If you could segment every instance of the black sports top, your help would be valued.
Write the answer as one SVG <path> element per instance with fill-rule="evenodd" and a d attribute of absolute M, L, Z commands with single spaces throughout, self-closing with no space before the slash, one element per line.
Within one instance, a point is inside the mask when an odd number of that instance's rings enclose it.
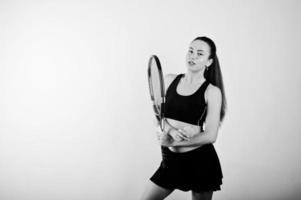
<path fill-rule="evenodd" d="M 165 117 L 192 124 L 197 125 L 202 125 L 205 119 L 206 111 L 202 118 L 201 117 L 203 112 L 206 107 L 206 101 L 205 103 L 204 93 L 209 83 L 207 80 L 198 88 L 196 92 L 190 95 L 181 95 L 177 93 L 177 86 L 179 82 L 184 75 L 185 74 L 178 74 L 172 82 L 167 90 L 166 94 L 165 109 Z"/>

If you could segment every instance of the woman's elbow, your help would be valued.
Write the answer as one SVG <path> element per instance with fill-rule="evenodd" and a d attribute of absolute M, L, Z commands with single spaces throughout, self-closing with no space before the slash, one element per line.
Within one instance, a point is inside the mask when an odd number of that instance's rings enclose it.
<path fill-rule="evenodd" d="M 216 137 L 212 137 L 210 140 L 210 143 L 214 144 L 215 143 L 217 138 Z"/>
<path fill-rule="evenodd" d="M 210 137 L 207 139 L 209 139 L 209 143 L 213 143 L 212 144 L 216 142 L 217 138 L 217 134 L 210 134 Z"/>

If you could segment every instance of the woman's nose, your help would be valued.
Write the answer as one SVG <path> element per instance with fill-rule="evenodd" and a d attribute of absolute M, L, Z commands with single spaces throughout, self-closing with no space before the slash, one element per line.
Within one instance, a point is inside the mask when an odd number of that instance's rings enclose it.
<path fill-rule="evenodd" d="M 190 57 L 190 59 L 195 60 L 196 59 L 196 55 L 195 54 L 191 54 Z"/>

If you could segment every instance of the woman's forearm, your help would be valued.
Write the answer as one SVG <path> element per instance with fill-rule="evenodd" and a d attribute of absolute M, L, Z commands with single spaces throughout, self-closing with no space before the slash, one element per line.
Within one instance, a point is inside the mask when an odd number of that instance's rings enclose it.
<path fill-rule="evenodd" d="M 179 141 L 180 140 L 175 140 L 171 135 L 170 133 L 176 131 L 174 132 L 179 132 L 179 130 L 174 128 L 175 127 L 171 127 L 169 123 L 165 123 L 164 126 L 164 130 L 162 131 L 160 131 L 160 133 L 158 136 L 160 143 L 162 146 L 166 146 L 170 147 L 175 146 L 197 146 L 208 143 L 211 143 L 211 141 L 210 137 L 204 136 L 205 134 L 205 132 L 198 132 L 199 128 L 198 126 L 198 130 L 194 130 L 195 133 L 191 134 L 190 132 L 188 139 L 189 137 L 189 140 L 184 139 Z M 159 130 L 159 125 L 158 128 Z"/>
<path fill-rule="evenodd" d="M 188 147 L 204 145 L 205 144 L 213 143 L 215 142 L 209 134 L 205 132 L 201 132 L 201 133 L 195 135 L 188 140 L 176 141 L 172 141 L 171 147 L 172 146 L 177 147 L 184 146 Z"/>

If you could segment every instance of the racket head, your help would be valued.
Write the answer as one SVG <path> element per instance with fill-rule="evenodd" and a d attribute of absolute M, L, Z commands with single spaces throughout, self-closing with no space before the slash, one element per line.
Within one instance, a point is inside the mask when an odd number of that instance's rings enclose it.
<path fill-rule="evenodd" d="M 156 55 L 152 55 L 149 59 L 148 66 L 148 80 L 150 96 L 153 103 L 153 107 L 156 117 L 160 123 L 161 128 L 162 130 L 162 120 L 164 117 L 164 111 L 165 95 L 165 91 L 163 73 L 162 69 L 161 64 L 158 57 Z"/>

